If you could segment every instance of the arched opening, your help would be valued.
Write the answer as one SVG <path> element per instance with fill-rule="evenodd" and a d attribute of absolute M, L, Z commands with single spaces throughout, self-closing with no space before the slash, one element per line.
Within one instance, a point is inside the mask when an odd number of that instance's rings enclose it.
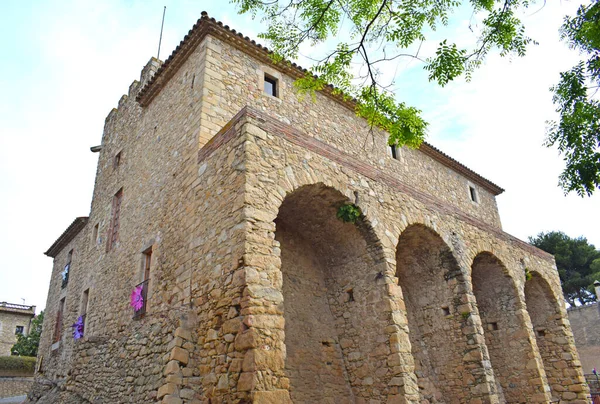
<path fill-rule="evenodd" d="M 529 382 L 531 370 L 527 370 L 527 364 L 533 357 L 533 351 L 525 327 L 522 311 L 522 306 L 519 302 L 517 289 L 503 264 L 493 255 L 489 253 L 481 253 L 475 257 L 472 266 L 472 282 L 477 304 L 485 335 L 485 342 L 487 346 L 495 376 L 500 399 L 510 403 L 527 402 L 530 396 L 537 393 L 536 386 L 532 386 Z"/>
<path fill-rule="evenodd" d="M 294 403 L 353 403 L 357 397 L 370 398 L 384 401 L 390 375 L 386 362 L 390 351 L 385 329 L 387 324 L 386 311 L 382 305 L 386 292 L 383 275 L 386 265 L 378 242 L 369 226 L 362 218 L 356 224 L 343 222 L 336 217 L 337 209 L 348 200 L 336 190 L 318 184 L 302 187 L 286 197 L 280 208 L 276 221 L 276 240 L 280 243 L 284 304 L 286 357 L 285 373 L 289 380 L 290 395 Z"/>
<path fill-rule="evenodd" d="M 527 280 L 525 286 L 525 295 L 526 303 L 536 338 L 537 344 L 544 366 L 553 398 L 558 400 L 562 393 L 576 378 L 576 369 L 572 369 L 567 359 L 572 359 L 571 345 L 564 326 L 558 304 L 547 282 L 538 273 L 532 273 L 531 279 Z"/>
<path fill-rule="evenodd" d="M 397 249 L 397 276 L 402 290 L 407 313 L 410 340 L 421 401 L 434 403 L 445 402 L 468 402 L 469 392 L 479 381 L 474 378 L 470 371 L 479 366 L 473 362 L 466 363 L 470 351 L 474 349 L 474 345 L 468 345 L 468 338 L 463 332 L 463 327 L 470 315 L 465 293 L 464 277 L 451 251 L 441 238 L 433 231 L 421 225 L 411 225 L 401 235 Z"/>

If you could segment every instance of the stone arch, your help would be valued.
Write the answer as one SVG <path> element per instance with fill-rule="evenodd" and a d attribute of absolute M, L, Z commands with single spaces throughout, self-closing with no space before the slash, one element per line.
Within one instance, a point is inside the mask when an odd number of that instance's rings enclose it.
<path fill-rule="evenodd" d="M 580 384 L 580 366 L 574 366 L 575 353 L 572 347 L 573 343 L 572 336 L 568 331 L 565 323 L 564 314 L 561 310 L 559 302 L 550 285 L 539 272 L 531 271 L 531 278 L 525 282 L 525 300 L 535 335 L 539 352 L 543 362 L 553 398 L 567 400 L 577 399 L 577 393 L 581 391 L 576 387 L 569 392 L 569 385 Z"/>
<path fill-rule="evenodd" d="M 477 396 L 484 396 L 487 382 L 482 363 L 482 352 L 473 336 L 473 327 L 470 322 L 471 308 L 467 294 L 468 289 L 463 272 L 449 247 L 436 232 L 421 224 L 408 225 L 399 238 L 396 255 L 398 280 L 401 287 L 407 315 L 412 354 L 414 358 L 416 376 L 418 381 L 420 401 L 434 403 L 446 402 L 450 403 L 467 402 Z"/>
<path fill-rule="evenodd" d="M 481 252 L 474 258 L 471 268 L 472 285 L 484 331 L 485 340 L 494 372 L 498 393 L 500 400 L 512 403 L 529 402 L 532 396 L 539 393 L 539 383 L 531 383 L 531 379 L 540 378 L 538 367 L 529 364 L 535 365 L 534 350 L 525 324 L 524 309 L 517 287 L 507 268 L 496 256 L 489 252 Z"/>
<path fill-rule="evenodd" d="M 284 373 L 289 382 L 289 389 L 292 401 L 296 403 L 331 402 L 354 402 L 358 397 L 378 399 L 384 401 L 389 388 L 388 383 L 392 375 L 386 363 L 390 353 L 389 342 L 385 329 L 388 324 L 389 310 L 385 310 L 386 286 L 384 274 L 387 267 L 380 242 L 366 219 L 361 217 L 356 224 L 342 222 L 336 216 L 338 207 L 350 201 L 337 190 L 320 183 L 299 187 L 284 198 L 275 221 L 275 241 L 280 250 L 286 354 Z"/>

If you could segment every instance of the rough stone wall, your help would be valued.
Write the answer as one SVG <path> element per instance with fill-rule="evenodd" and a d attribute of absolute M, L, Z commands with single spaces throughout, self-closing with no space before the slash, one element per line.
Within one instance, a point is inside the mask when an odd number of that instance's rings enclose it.
<path fill-rule="evenodd" d="M 598 302 L 587 306 L 571 308 L 568 311 L 568 316 L 573 332 L 578 352 L 580 356 L 582 365 L 585 373 L 590 374 L 594 368 L 600 371 L 600 310 Z"/>
<path fill-rule="evenodd" d="M 499 402 L 484 336 L 485 334 L 472 286 L 471 265 L 479 254 L 489 252 L 502 262 L 517 294 L 516 315 L 523 325 L 520 331 L 529 345 L 527 388 L 523 392 L 526 402 L 548 402 L 550 389 L 545 380 L 542 359 L 538 350 L 529 317 L 525 311 L 525 264 L 530 271 L 543 277 L 555 292 L 560 292 L 558 277 L 551 258 L 499 231 L 495 231 L 481 222 L 463 216 L 446 205 L 429 200 L 419 193 L 401 192 L 395 179 L 364 165 L 357 164 L 349 155 L 343 155 L 308 137 L 303 137 L 293 129 L 255 112 L 250 112 L 258 117 L 247 124 L 247 132 L 254 134 L 252 148 L 248 142 L 248 198 L 261 221 L 262 237 L 258 239 L 262 252 L 269 244 L 271 249 L 261 253 L 274 256 L 274 261 L 261 259 L 271 264 L 260 267 L 273 288 L 280 287 L 277 282 L 283 270 L 285 286 L 285 254 L 279 251 L 286 246 L 277 242 L 275 229 L 272 223 L 277 223 L 281 205 L 286 203 L 285 196 L 306 185 L 333 187 L 353 202 L 358 192 L 358 203 L 381 243 L 386 260 L 396 265 L 396 252 L 403 233 L 412 225 L 424 226 L 437 233 L 456 261 L 456 266 L 464 280 L 442 297 L 450 302 L 442 306 L 435 300 L 429 305 L 440 313 L 444 307 L 449 307 L 454 321 L 460 324 L 467 336 L 464 343 L 465 349 L 460 347 L 454 355 L 455 344 L 433 344 L 429 348 L 437 356 L 447 356 L 455 369 L 468 369 L 479 376 L 464 379 L 468 386 L 449 391 L 439 402 L 461 402 L 471 399 L 487 402 Z M 408 324 L 404 308 L 410 305 L 398 290 L 392 291 L 392 285 L 403 285 L 404 280 L 397 277 L 394 265 L 389 265 L 383 275 L 391 290 L 388 299 L 390 319 L 395 324 L 386 328 L 392 354 L 388 358 L 388 373 L 399 387 L 396 391 L 410 400 L 428 395 L 426 385 L 419 385 L 417 367 L 412 355 L 409 335 L 412 331 L 409 306 Z M 585 400 L 585 387 L 580 366 L 575 358 L 567 365 L 572 373 L 564 383 L 567 390 L 581 390 L 562 398 L 567 401 Z M 283 371 L 275 374 L 280 380 L 267 390 L 290 387 L 293 396 L 293 383 Z M 563 337 L 570 356 L 576 354 L 565 323 Z M 427 324 L 428 318 L 422 315 L 423 324 L 431 328 L 428 332 L 441 333 L 435 322 Z M 355 397 L 369 394 L 368 389 L 363 386 L 353 389 Z M 556 306 L 564 305 L 560 293 L 554 293 Z M 395 396 L 391 390 L 377 391 L 391 399 Z M 335 249 L 334 245 L 318 247 L 322 249 Z M 453 299 L 457 299 L 461 306 L 453 305 Z M 437 244 L 428 241 L 430 247 Z"/>
<path fill-rule="evenodd" d="M 4 398 L 11 397 L 26 395 L 31 388 L 34 381 L 33 377 L 0 377 L 0 399 Z"/>
<path fill-rule="evenodd" d="M 173 387 L 195 377 L 198 386 L 199 371 L 196 362 L 190 363 L 189 352 L 193 352 L 198 338 L 195 329 L 195 310 L 191 309 L 192 275 L 199 265 L 192 252 L 200 243 L 200 235 L 212 243 L 233 250 L 226 242 L 208 239 L 206 235 L 220 226 L 207 218 L 222 218 L 214 213 L 222 202 L 212 186 L 212 181 L 221 181 L 212 176 L 210 187 L 205 185 L 210 195 L 208 200 L 196 200 L 198 191 L 197 136 L 199 115 L 197 99 L 202 89 L 191 85 L 192 73 L 197 66 L 193 56 L 148 109 L 142 110 L 134 100 L 141 84 L 134 81 L 128 95 L 121 98 L 118 109 L 113 110 L 107 118 L 99 161 L 90 217 L 87 225 L 56 258 L 47 306 L 49 312 L 44 329 L 51 330 L 54 324 L 57 308 L 62 295 L 66 296 L 64 323 L 65 333 L 58 348 L 51 350 L 51 332 L 45 332 L 41 348 L 43 376 L 55 380 L 66 379 L 65 386 L 90 400 L 100 397 L 136 402 L 152 400 L 157 396 L 169 396 Z M 143 319 L 134 321 L 128 297 L 134 286 L 143 280 L 142 252 L 152 246 L 152 261 L 147 312 Z M 105 248 L 112 214 L 112 198 L 121 187 L 124 195 L 120 215 L 119 240 L 110 251 Z M 74 342 L 69 328 L 81 313 L 81 296 L 87 288 L 89 292 L 85 339 Z M 68 253 L 73 247 L 74 251 L 69 284 L 63 291 L 60 286 L 60 275 Z M 151 61 L 144 74 L 151 73 L 157 62 Z M 120 166 L 114 166 L 114 156 L 121 152 Z M 203 203 L 217 204 L 204 211 Z M 190 401 L 195 392 L 183 392 Z M 225 257 L 232 261 L 230 256 L 221 253 L 215 261 Z M 93 240 L 95 225 L 98 225 L 98 237 Z M 171 374 L 176 364 L 182 368 Z M 230 223 L 222 220 L 223 227 Z M 169 372 L 164 370 L 170 363 Z M 219 252 L 215 246 L 213 254 Z"/>
<path fill-rule="evenodd" d="M 490 254 L 484 253 L 476 257 L 472 266 L 472 282 L 485 335 L 485 341 L 488 348 L 497 383 L 497 387 L 500 397 L 508 402 L 525 402 L 528 396 L 535 394 L 538 386 L 545 382 L 544 377 L 546 372 L 541 372 L 540 363 L 535 361 L 535 341 L 530 339 L 530 334 L 524 331 L 527 327 L 524 310 L 514 283 L 499 260 Z"/>
<path fill-rule="evenodd" d="M 0 307 L 0 356 L 10 356 L 12 346 L 17 342 L 16 327 L 20 326 L 24 327 L 24 334 L 28 334 L 31 320 L 33 316 L 30 314 L 20 313 L 10 310 L 5 310 Z"/>
<path fill-rule="evenodd" d="M 480 203 L 471 202 L 469 194 L 469 182 L 462 176 L 419 151 L 405 148 L 400 149 L 398 160 L 390 159 L 386 133 L 377 130 L 371 131 L 365 121 L 357 118 L 355 113 L 320 93 L 316 93 L 316 102 L 309 96 L 298 98 L 293 89 L 293 79 L 269 67 L 219 39 L 207 37 L 210 49 L 206 56 L 204 85 L 202 130 L 207 132 L 208 137 L 212 136 L 246 105 L 254 107 L 302 131 L 308 136 L 314 137 L 359 160 L 365 161 L 395 176 L 400 180 L 430 195 L 435 195 L 442 200 L 496 227 L 501 227 L 495 197 L 489 192 L 478 185 L 470 184 L 476 188 L 480 197 Z M 279 94 L 278 98 L 267 95 L 262 89 L 265 72 L 279 80 Z"/>

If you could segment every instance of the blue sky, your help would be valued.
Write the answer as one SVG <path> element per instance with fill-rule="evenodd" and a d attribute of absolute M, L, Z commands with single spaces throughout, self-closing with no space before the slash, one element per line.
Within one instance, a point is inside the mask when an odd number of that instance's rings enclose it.
<path fill-rule="evenodd" d="M 3 56 L 0 65 L 0 236 L 0 253 L 3 258 L 0 270 L 0 300 L 44 306 L 53 260 L 42 254 L 75 218 L 89 215 L 97 158 L 88 148 L 100 143 L 105 118 L 128 88 L 151 56 L 156 56 L 163 6 L 168 6 L 160 59 L 167 57 L 199 17 L 202 10 L 254 39 L 261 28 L 260 22 L 236 15 L 234 7 L 226 2 L 184 1 L 3 1 L 0 19 L 0 50 Z M 559 42 L 557 30 L 564 14 L 574 12 L 577 2 L 550 2 L 537 14 L 535 6 L 524 16 L 529 32 L 541 44 L 530 49 L 527 58 L 510 60 L 491 56 L 469 83 L 459 80 L 442 89 L 428 82 L 419 62 L 404 60 L 392 68 L 400 73 L 394 84 L 399 98 L 419 107 L 430 124 L 429 142 L 507 190 L 497 198 L 504 230 L 522 239 L 541 231 L 562 230 L 572 236 L 585 236 L 600 248 L 600 228 L 597 217 L 600 207 L 600 195 L 584 199 L 571 195 L 564 197 L 556 182 L 563 163 L 555 150 L 542 147 L 546 120 L 555 117 L 549 87 L 558 80 L 558 72 L 573 65 L 578 55 Z M 440 34 L 424 51 L 431 52 L 438 38 L 447 35 L 460 42 L 469 41 L 468 16 L 459 14 L 450 27 Z M 312 56 L 313 48 L 302 48 L 302 55 Z M 310 62 L 301 56 L 300 63 L 305 66 Z"/>

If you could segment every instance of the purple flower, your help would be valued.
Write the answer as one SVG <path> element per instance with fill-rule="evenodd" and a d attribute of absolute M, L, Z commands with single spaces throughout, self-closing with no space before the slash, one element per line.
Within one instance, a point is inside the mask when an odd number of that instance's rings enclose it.
<path fill-rule="evenodd" d="M 78 339 L 82 338 L 84 335 L 84 320 L 83 316 L 80 316 L 77 320 L 72 326 L 73 330 L 73 338 L 77 340 Z"/>
<path fill-rule="evenodd" d="M 144 303 L 143 292 L 143 287 L 144 286 L 140 285 L 134 288 L 131 294 L 131 298 L 130 305 L 135 309 L 133 310 L 138 311 L 143 308 Z"/>

